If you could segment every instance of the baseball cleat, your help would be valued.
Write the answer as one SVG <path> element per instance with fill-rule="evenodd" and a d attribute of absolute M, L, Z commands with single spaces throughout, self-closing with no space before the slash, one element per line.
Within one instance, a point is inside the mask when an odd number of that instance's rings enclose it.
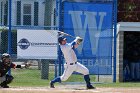
<path fill-rule="evenodd" d="M 54 85 L 54 83 L 50 82 L 50 88 L 55 88 Z"/>
<path fill-rule="evenodd" d="M 4 88 L 9 88 L 9 86 L 4 82 L 0 84 L 1 87 Z"/>
<path fill-rule="evenodd" d="M 3 88 L 9 88 L 9 86 L 3 86 Z"/>
<path fill-rule="evenodd" d="M 4 88 L 9 88 L 9 86 L 7 85 L 5 85 L 0 87 Z"/>
<path fill-rule="evenodd" d="M 87 89 L 96 89 L 94 86 L 90 85 L 91 86 L 87 86 Z"/>

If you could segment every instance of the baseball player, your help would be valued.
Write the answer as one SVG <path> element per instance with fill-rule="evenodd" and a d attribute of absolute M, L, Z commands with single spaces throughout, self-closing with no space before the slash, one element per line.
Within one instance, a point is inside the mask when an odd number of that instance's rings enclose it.
<path fill-rule="evenodd" d="M 9 88 L 9 86 L 7 84 L 11 83 L 14 78 L 12 75 L 8 75 L 7 73 L 10 69 L 11 68 L 21 68 L 25 67 L 25 68 L 29 67 L 29 64 L 21 65 L 17 65 L 11 62 L 11 59 L 9 54 L 8 53 L 4 53 L 3 55 L 2 53 L 1 59 L 2 61 L 0 63 L 0 86 L 3 88 Z"/>
<path fill-rule="evenodd" d="M 77 63 L 77 58 L 75 53 L 74 50 L 74 49 L 78 47 L 78 46 L 82 41 L 83 39 L 79 37 L 76 37 L 76 39 L 70 43 L 67 43 L 67 39 L 66 38 L 62 36 L 63 37 L 59 37 L 58 40 L 59 44 L 60 42 L 60 47 L 63 54 L 66 62 L 64 66 L 65 68 L 65 69 L 62 76 L 57 77 L 53 80 L 50 82 L 50 88 L 55 88 L 54 85 L 54 83 L 58 82 L 65 81 L 69 78 L 74 71 L 78 72 L 84 75 L 84 79 L 86 83 L 86 88 L 89 89 L 94 89 L 96 88 L 92 86 L 90 82 L 89 71 L 86 67 L 78 62 Z"/>

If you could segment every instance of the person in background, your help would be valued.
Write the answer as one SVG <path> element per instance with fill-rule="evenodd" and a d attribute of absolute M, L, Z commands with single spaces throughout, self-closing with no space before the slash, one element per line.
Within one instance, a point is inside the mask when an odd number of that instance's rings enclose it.
<path fill-rule="evenodd" d="M 12 75 L 7 74 L 7 73 L 11 68 L 15 68 L 13 69 L 18 68 L 25 68 L 23 67 L 27 68 L 31 65 L 27 63 L 24 65 L 17 65 L 13 63 L 12 62 L 9 54 L 8 53 L 4 53 L 3 55 L 2 53 L 1 59 L 2 61 L 0 63 L 0 86 L 3 88 L 9 88 L 8 84 L 10 84 L 14 78 Z"/>

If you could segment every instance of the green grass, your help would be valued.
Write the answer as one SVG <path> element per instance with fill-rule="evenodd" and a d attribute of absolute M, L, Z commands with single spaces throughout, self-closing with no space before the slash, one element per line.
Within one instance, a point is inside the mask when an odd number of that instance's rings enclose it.
<path fill-rule="evenodd" d="M 12 70 L 12 75 L 14 76 L 14 80 L 13 81 L 10 85 L 11 86 L 29 87 L 27 86 L 32 87 L 44 87 L 49 86 L 50 79 L 51 81 L 54 77 L 54 71 L 50 71 L 49 75 L 49 79 L 41 79 L 41 71 L 36 69 L 15 69 L 17 70 Z M 118 83 L 98 83 L 94 85 L 97 87 L 129 87 L 127 88 L 132 87 L 140 87 L 140 83 L 138 82 L 130 82 L 122 83 L 116 82 Z M 84 80 L 82 75 L 73 75 L 65 82 L 84 82 Z M 89 76 L 91 77 L 91 82 L 95 82 L 95 76 L 93 75 Z"/>
<path fill-rule="evenodd" d="M 41 79 L 41 73 L 40 75 L 41 71 L 40 70 L 34 69 L 25 69 L 27 70 L 23 69 L 16 69 L 18 70 L 14 70 L 13 69 L 12 74 L 14 77 L 14 81 L 9 85 L 16 86 L 48 86 L 50 79 L 49 80 L 47 79 Z M 52 78 L 53 74 L 52 76 L 53 73 L 48 74 L 50 75 L 50 78 Z"/>
<path fill-rule="evenodd" d="M 12 75 L 14 76 L 14 80 L 13 81 L 10 85 L 13 86 L 48 86 L 51 79 L 52 80 L 54 77 L 54 71 L 50 71 L 49 75 L 49 79 L 41 79 L 41 71 L 36 69 L 15 69 L 17 70 L 12 70 Z M 83 76 L 81 75 L 74 75 L 74 74 L 65 82 L 84 82 Z M 94 80 L 95 80 L 95 76 L 91 76 L 91 79 Z"/>

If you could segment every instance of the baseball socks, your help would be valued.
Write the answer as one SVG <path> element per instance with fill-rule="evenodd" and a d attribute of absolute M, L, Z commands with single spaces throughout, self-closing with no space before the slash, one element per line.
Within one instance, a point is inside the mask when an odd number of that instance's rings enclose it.
<path fill-rule="evenodd" d="M 86 81 L 87 87 L 86 85 L 87 89 L 94 89 L 96 88 L 92 86 L 90 82 L 90 78 L 89 75 L 84 75 L 84 80 Z"/>
<path fill-rule="evenodd" d="M 60 77 L 56 77 L 55 79 L 50 82 L 50 88 L 55 88 L 54 85 L 54 83 L 58 82 L 62 82 L 61 81 Z"/>

